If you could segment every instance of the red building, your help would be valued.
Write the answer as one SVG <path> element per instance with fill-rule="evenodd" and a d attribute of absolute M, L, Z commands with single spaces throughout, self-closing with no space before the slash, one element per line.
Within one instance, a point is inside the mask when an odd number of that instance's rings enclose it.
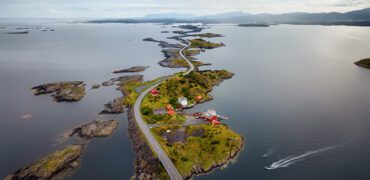
<path fill-rule="evenodd" d="M 167 113 L 168 114 L 172 116 L 172 115 L 176 114 L 176 113 L 172 106 L 171 105 L 167 105 L 166 107 Z"/>
<path fill-rule="evenodd" d="M 156 89 L 152 89 L 150 92 L 152 96 L 156 96 L 159 95 L 159 91 Z"/>

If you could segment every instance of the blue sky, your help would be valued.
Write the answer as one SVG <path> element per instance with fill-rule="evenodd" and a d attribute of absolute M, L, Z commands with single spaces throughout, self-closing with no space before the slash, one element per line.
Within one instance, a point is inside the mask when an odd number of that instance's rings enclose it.
<path fill-rule="evenodd" d="M 370 7 L 370 0 L 221 0 L 134 0 L 0 0 L 0 17 L 28 17 L 32 18 L 37 17 L 48 17 L 52 18 L 65 17 L 80 18 L 78 17 L 97 18 L 110 18 L 139 17 L 155 13 L 167 13 L 171 12 L 182 13 L 188 13 L 196 15 L 204 15 L 236 11 L 240 11 L 252 13 L 275 13 L 273 14 L 292 12 L 333 12 L 331 11 L 343 12 Z"/>

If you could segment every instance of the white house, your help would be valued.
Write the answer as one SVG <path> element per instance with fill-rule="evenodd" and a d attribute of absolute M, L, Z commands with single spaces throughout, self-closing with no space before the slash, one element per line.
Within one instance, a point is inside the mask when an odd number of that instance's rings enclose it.
<path fill-rule="evenodd" d="M 179 99 L 178 97 L 178 101 L 181 106 L 184 107 L 188 106 L 188 102 L 187 98 L 184 97 L 180 97 Z"/>

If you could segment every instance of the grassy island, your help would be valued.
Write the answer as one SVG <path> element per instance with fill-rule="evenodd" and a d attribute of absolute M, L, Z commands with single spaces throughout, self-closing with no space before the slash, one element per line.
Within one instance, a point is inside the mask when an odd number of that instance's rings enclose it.
<path fill-rule="evenodd" d="M 205 40 L 200 38 L 196 38 L 198 39 L 194 39 L 190 40 L 191 44 L 189 47 L 189 48 L 193 48 L 208 49 L 213 49 L 219 47 L 226 46 L 222 43 L 215 43 L 208 41 Z"/>
<path fill-rule="evenodd" d="M 208 94 L 213 88 L 213 86 L 219 85 L 223 80 L 231 78 L 234 74 L 225 70 L 217 70 L 213 71 L 209 71 L 193 72 L 185 76 L 179 75 L 169 79 L 164 82 L 156 88 L 160 93 L 158 96 L 153 96 L 149 94 L 145 97 L 142 103 L 142 111 L 143 114 L 148 123 L 159 123 L 174 122 L 178 123 L 182 121 L 170 121 L 166 115 L 157 116 L 152 112 L 156 109 L 160 109 L 165 107 L 169 104 L 174 107 L 178 107 L 178 97 L 186 97 L 190 104 L 194 104 L 196 96 L 201 96 L 203 102 L 213 98 Z"/>
<path fill-rule="evenodd" d="M 178 97 L 186 97 L 190 104 L 197 103 L 195 97 L 200 96 L 204 97 L 203 102 L 213 98 L 208 93 L 212 90 L 214 86 L 218 85 L 225 79 L 231 78 L 234 74 L 225 70 L 217 70 L 213 71 L 202 71 L 198 72 L 194 71 L 187 75 L 177 75 L 164 81 L 156 88 L 160 93 L 155 96 L 148 94 L 144 99 L 141 106 L 141 112 L 144 119 L 148 124 L 156 124 L 160 126 L 152 128 L 152 132 L 156 138 L 184 178 L 189 178 L 194 175 L 208 172 L 227 163 L 239 153 L 243 146 L 243 137 L 229 129 L 227 125 L 214 125 L 207 123 L 203 124 L 189 125 L 183 124 L 186 120 L 187 116 L 181 113 L 170 115 L 166 113 L 162 114 L 156 114 L 154 110 L 163 108 L 169 104 L 175 108 L 179 106 L 178 101 Z"/>
<path fill-rule="evenodd" d="M 222 37 L 224 36 L 220 34 L 210 33 L 205 33 L 203 34 L 194 34 L 191 36 L 197 36 L 203 38 L 209 38 L 218 37 Z"/>
<path fill-rule="evenodd" d="M 370 69 L 370 58 L 365 58 L 367 59 L 363 59 L 357 62 L 355 62 L 356 65 L 364 68 Z"/>
<path fill-rule="evenodd" d="M 225 164 L 231 159 L 237 155 L 243 145 L 243 137 L 232 131 L 225 125 L 214 126 L 209 124 L 204 124 L 202 125 L 193 125 L 185 127 L 176 125 L 153 128 L 152 131 L 156 136 L 158 140 L 177 168 L 183 177 L 190 177 L 194 174 L 208 172 L 212 170 L 213 168 L 221 166 Z"/>
<path fill-rule="evenodd" d="M 79 166 L 79 158 L 83 152 L 84 146 L 82 145 L 71 145 L 59 150 L 58 150 L 45 157 L 38 161 L 33 163 L 28 166 L 18 170 L 4 178 L 7 180 L 18 179 L 51 179 L 60 173 L 70 168 L 74 168 Z"/>

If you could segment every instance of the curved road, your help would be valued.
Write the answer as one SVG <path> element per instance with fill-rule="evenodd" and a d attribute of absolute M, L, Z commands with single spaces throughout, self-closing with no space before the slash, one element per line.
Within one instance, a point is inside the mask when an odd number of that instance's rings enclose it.
<path fill-rule="evenodd" d="M 183 178 L 182 177 L 174 165 L 171 160 L 167 155 L 165 151 L 163 150 L 161 146 L 154 137 L 150 130 L 148 126 L 144 121 L 141 116 L 140 109 L 143 98 L 149 93 L 151 89 L 155 88 L 168 78 L 166 78 L 153 85 L 143 92 L 140 95 L 137 99 L 134 105 L 134 113 L 135 119 L 142 132 L 145 136 L 146 137 L 148 142 L 157 155 L 159 159 L 162 163 L 171 179 L 174 180 L 180 180 Z M 189 65 L 189 67 L 187 71 L 183 73 L 183 75 L 187 75 L 188 74 L 195 69 L 192 63 L 186 57 L 183 53 L 183 52 L 186 48 L 190 46 L 190 44 L 187 40 L 188 44 L 179 51 L 181 57 L 185 59 Z"/>

